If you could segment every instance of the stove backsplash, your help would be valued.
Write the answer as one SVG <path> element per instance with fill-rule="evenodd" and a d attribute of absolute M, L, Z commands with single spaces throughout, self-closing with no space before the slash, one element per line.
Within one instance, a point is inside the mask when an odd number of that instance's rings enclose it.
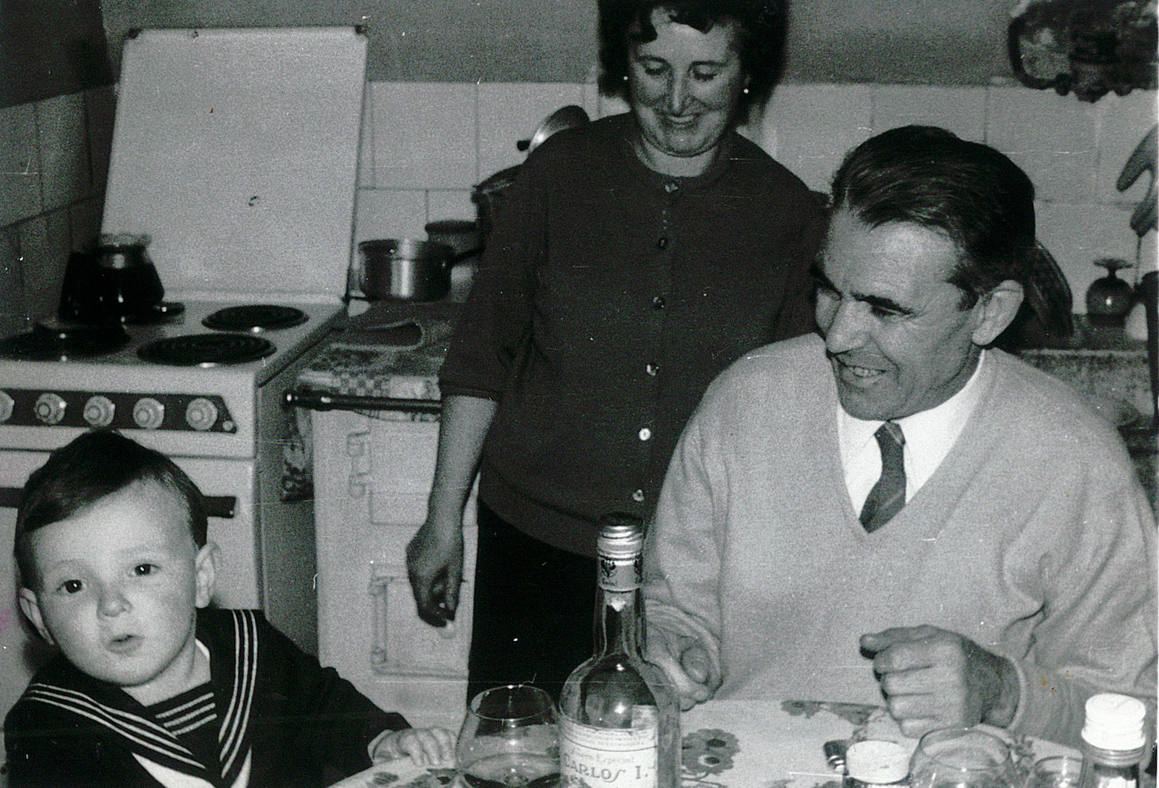
<path fill-rule="evenodd" d="M 1155 121 L 1156 92 L 1138 90 L 1124 97 L 1108 95 L 1093 105 L 1012 84 L 962 88 L 879 84 L 811 84 L 781 85 L 761 119 L 744 130 L 815 189 L 822 191 L 843 153 L 869 135 L 912 121 L 944 126 L 967 138 L 985 141 L 1006 152 L 1029 172 L 1038 190 L 1039 236 L 1059 262 L 1075 295 L 1075 312 L 1083 312 L 1082 294 L 1101 271 L 1090 263 L 1101 257 L 1135 258 L 1135 238 L 1127 220 L 1148 187 L 1144 177 L 1123 194 L 1115 190 L 1115 179 L 1134 146 Z M 593 118 L 624 110 L 623 104 L 599 97 L 593 84 L 374 83 L 367 86 L 354 239 L 423 235 L 427 221 L 475 217 L 470 186 L 524 159 L 515 142 L 529 137 L 543 117 L 564 104 L 581 104 Z M 115 103 L 113 87 L 103 87 L 0 110 L 0 288 L 0 336 L 24 329 L 29 319 L 54 312 L 69 250 L 84 246 L 98 235 Z M 1144 238 L 1143 265 L 1147 270 L 1156 268 L 1155 233 Z"/>

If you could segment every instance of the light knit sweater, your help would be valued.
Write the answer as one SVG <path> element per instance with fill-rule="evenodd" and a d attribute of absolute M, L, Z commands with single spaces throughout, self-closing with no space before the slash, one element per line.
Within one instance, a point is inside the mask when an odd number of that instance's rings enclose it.
<path fill-rule="evenodd" d="M 859 652 L 858 636 L 892 627 L 928 624 L 957 632 L 1015 662 L 1021 695 L 1011 729 L 1077 745 L 1085 698 L 1097 691 L 1125 692 L 1145 699 L 1154 720 L 1156 680 L 1156 521 L 1117 433 L 1063 383 L 998 350 L 984 369 L 979 403 L 941 466 L 891 522 L 871 535 L 863 531 L 845 487 L 836 434 L 837 393 L 820 338 L 809 336 L 760 348 L 735 363 L 712 384 L 677 445 L 658 504 L 647 555 L 648 624 L 698 636 L 718 661 L 724 676 L 717 698 L 792 698 L 882 703 L 870 660 Z"/>

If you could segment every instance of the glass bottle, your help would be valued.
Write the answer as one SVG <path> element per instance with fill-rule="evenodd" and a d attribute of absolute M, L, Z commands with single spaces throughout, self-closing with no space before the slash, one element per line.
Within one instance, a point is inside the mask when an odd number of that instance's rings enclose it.
<path fill-rule="evenodd" d="M 1139 788 L 1140 768 L 1146 745 L 1144 730 L 1145 706 L 1140 700 L 1128 696 L 1110 693 L 1100 693 L 1090 697 L 1085 704 L 1085 718 L 1081 735 L 1082 741 L 1083 763 L 1080 778 L 1080 788 Z"/>
<path fill-rule="evenodd" d="M 643 530 L 640 519 L 623 513 L 602 516 L 597 544 L 598 567 L 593 656 L 578 666 L 570 675 L 561 689 L 559 722 L 561 770 L 564 785 L 613 785 L 617 788 L 678 788 L 680 771 L 679 703 L 675 690 L 662 670 L 645 659 L 644 609 L 641 589 Z"/>
<path fill-rule="evenodd" d="M 882 740 L 864 740 L 850 745 L 846 752 L 843 788 L 876 788 L 880 786 L 892 788 L 904 788 L 909 785 L 909 772 L 910 750 L 897 742 Z"/>

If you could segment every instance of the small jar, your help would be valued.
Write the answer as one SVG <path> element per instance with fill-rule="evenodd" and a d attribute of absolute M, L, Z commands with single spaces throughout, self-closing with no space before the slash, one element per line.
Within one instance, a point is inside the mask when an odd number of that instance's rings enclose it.
<path fill-rule="evenodd" d="M 844 788 L 874 788 L 878 786 L 908 786 L 910 753 L 907 748 L 896 742 L 885 740 L 865 740 L 850 745 L 845 754 L 845 767 Z"/>

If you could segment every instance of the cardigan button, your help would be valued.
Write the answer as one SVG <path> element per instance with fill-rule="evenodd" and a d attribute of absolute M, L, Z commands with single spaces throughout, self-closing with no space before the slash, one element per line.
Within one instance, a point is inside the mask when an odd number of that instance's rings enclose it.
<path fill-rule="evenodd" d="M 637 502 L 643 502 L 645 498 L 645 495 L 642 489 L 636 489 L 632 494 L 632 499 Z"/>
<path fill-rule="evenodd" d="M 661 296 L 655 296 L 652 300 L 652 304 L 655 309 L 663 309 L 665 306 L 665 299 Z"/>
<path fill-rule="evenodd" d="M 659 366 L 658 364 L 650 363 L 646 363 L 645 370 L 648 375 L 654 377 L 658 374 Z"/>
<path fill-rule="evenodd" d="M 668 246 L 669 238 L 662 236 L 657 241 L 657 247 L 662 250 Z"/>
<path fill-rule="evenodd" d="M 677 191 L 680 187 L 678 182 L 674 180 L 670 180 L 665 182 L 664 187 L 663 187 L 666 193 L 671 194 Z"/>
<path fill-rule="evenodd" d="M 652 431 L 648 427 L 644 427 L 639 430 L 638 435 L 640 441 L 648 441 L 652 436 Z"/>

